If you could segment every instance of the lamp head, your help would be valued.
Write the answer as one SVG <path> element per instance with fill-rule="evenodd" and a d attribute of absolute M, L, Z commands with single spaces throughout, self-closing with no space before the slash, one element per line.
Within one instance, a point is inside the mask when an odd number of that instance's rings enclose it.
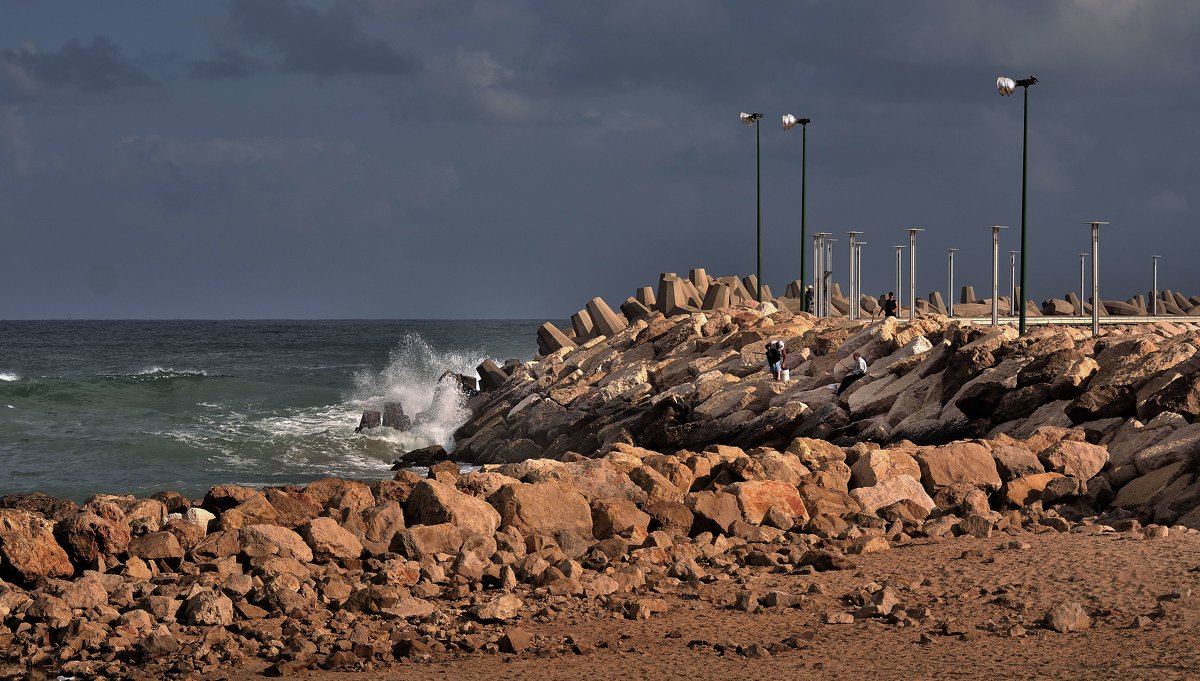
<path fill-rule="evenodd" d="M 798 118 L 791 114 L 785 114 L 781 117 L 783 129 L 788 130 L 798 124 L 804 126 L 811 122 L 809 118 Z"/>
<path fill-rule="evenodd" d="M 1001 96 L 1008 96 L 1012 95 L 1016 87 L 1016 82 L 1012 79 L 1006 76 L 1002 76 L 997 78 L 996 84 L 998 91 Z"/>
<path fill-rule="evenodd" d="M 742 122 L 747 125 L 754 125 L 757 121 L 763 117 L 763 113 L 751 113 L 741 112 L 739 116 L 741 121 Z"/>

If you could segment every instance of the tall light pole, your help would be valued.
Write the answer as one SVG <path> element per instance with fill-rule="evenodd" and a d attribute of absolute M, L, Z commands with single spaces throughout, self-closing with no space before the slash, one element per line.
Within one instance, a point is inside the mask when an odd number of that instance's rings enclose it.
<path fill-rule="evenodd" d="M 790 114 L 786 114 L 781 117 L 784 130 L 790 129 L 797 124 L 802 125 L 802 169 L 801 220 L 801 246 L 800 281 L 804 282 L 806 278 L 806 264 L 805 249 L 807 240 L 806 223 L 806 148 L 807 126 L 811 121 L 810 117 L 798 118 Z"/>
<path fill-rule="evenodd" d="M 1019 251 L 1009 251 L 1010 261 L 1010 303 L 1008 312 L 1008 316 L 1012 317 L 1015 313 L 1014 307 L 1016 299 L 1016 257 Z"/>
<path fill-rule="evenodd" d="M 1159 295 L 1158 286 L 1158 260 L 1163 256 L 1159 255 L 1152 255 L 1152 286 L 1151 315 L 1158 316 L 1158 299 Z"/>
<path fill-rule="evenodd" d="M 813 265 L 813 311 L 818 318 L 823 316 L 823 285 L 825 268 L 824 261 L 824 239 L 829 233 L 819 232 L 812 235 L 814 252 Z"/>
<path fill-rule="evenodd" d="M 954 248 L 948 248 L 948 276 L 947 299 L 947 308 L 948 316 L 953 317 L 953 301 L 954 297 L 953 293 L 954 283 L 954 261 L 955 253 L 960 249 Z"/>
<path fill-rule="evenodd" d="M 827 315 L 832 316 L 832 297 L 833 283 L 832 279 L 833 269 L 833 242 L 839 241 L 831 236 L 826 236 L 825 243 L 826 250 L 825 259 L 828 268 L 825 288 L 824 291 L 826 300 L 825 302 Z"/>
<path fill-rule="evenodd" d="M 905 246 L 901 245 L 894 246 L 896 259 L 895 264 L 895 298 L 897 306 L 897 318 L 901 307 L 900 302 L 902 298 L 902 252 Z"/>
<path fill-rule="evenodd" d="M 867 246 L 865 241 L 859 241 L 854 248 L 854 278 L 854 282 L 857 282 L 858 288 L 858 296 L 854 305 L 854 314 L 858 315 L 862 315 L 863 308 L 862 304 L 863 296 L 863 246 Z"/>
<path fill-rule="evenodd" d="M 741 112 L 740 119 L 744 124 L 754 126 L 756 133 L 756 225 L 757 247 L 756 269 L 757 289 L 757 302 L 762 304 L 762 292 L 763 280 L 761 267 L 762 263 L 761 232 L 761 158 L 760 129 L 757 122 L 765 115 L 761 113 L 749 113 Z"/>
<path fill-rule="evenodd" d="M 1099 311 L 1100 305 L 1098 275 L 1099 275 L 1098 260 L 1098 251 L 1099 229 L 1100 225 L 1110 224 L 1108 222 L 1098 221 L 1090 221 L 1091 230 L 1092 286 L 1092 330 L 1093 336 L 1097 336 L 1099 332 Z"/>
<path fill-rule="evenodd" d="M 847 315 L 849 320 L 853 320 L 857 318 L 855 307 L 857 282 L 856 278 L 857 274 L 855 265 L 857 254 L 857 247 L 856 243 L 858 235 L 862 234 L 862 231 L 848 230 L 849 252 L 848 292 L 848 297 L 851 303 L 849 307 Z"/>
<path fill-rule="evenodd" d="M 921 228 L 908 228 L 909 240 L 908 249 L 909 247 L 909 298 L 910 302 L 909 319 L 911 321 L 915 319 L 916 298 L 916 238 L 917 233 L 925 230 Z"/>
<path fill-rule="evenodd" d="M 991 225 L 992 241 L 992 278 L 991 301 L 991 313 L 992 325 L 996 326 L 998 322 L 998 302 L 999 286 L 998 279 L 999 257 L 999 231 L 1008 227 L 1000 225 Z"/>
<path fill-rule="evenodd" d="M 1022 87 L 1024 91 L 1023 116 L 1022 180 L 1021 205 L 1021 239 L 1020 250 L 1022 254 L 1021 262 L 1020 283 L 1021 294 L 1019 328 L 1019 334 L 1024 335 L 1026 328 L 1026 300 L 1028 296 L 1026 287 L 1027 281 L 1026 275 L 1028 258 L 1027 237 L 1027 164 L 1028 140 L 1028 87 L 1039 82 L 1033 75 L 1023 79 L 1017 80 L 1002 76 L 997 79 L 996 85 L 1001 96 L 1009 96 L 1014 92 L 1016 87 Z"/>
<path fill-rule="evenodd" d="M 1082 317 L 1084 313 L 1085 289 L 1086 276 L 1085 275 L 1085 264 L 1088 253 L 1080 253 L 1080 269 L 1079 310 L 1078 314 Z"/>

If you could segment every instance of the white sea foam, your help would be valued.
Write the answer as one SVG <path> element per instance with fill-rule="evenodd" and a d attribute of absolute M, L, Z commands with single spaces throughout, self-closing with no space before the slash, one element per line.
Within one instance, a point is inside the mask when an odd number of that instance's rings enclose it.
<path fill-rule="evenodd" d="M 208 376 L 207 372 L 203 370 L 181 369 L 167 368 L 156 366 L 151 366 L 135 373 L 136 376 L 160 376 L 164 377 L 187 376 Z"/>
<path fill-rule="evenodd" d="M 9 382 L 14 382 L 20 380 L 21 377 L 17 373 L 4 372 L 0 372 L 0 381 Z"/>
<path fill-rule="evenodd" d="M 441 378 L 446 370 L 472 376 L 477 366 L 486 357 L 480 352 L 445 352 L 436 350 L 417 333 L 409 333 L 402 337 L 392 352 L 387 366 L 379 372 L 360 372 L 356 377 L 356 387 L 351 396 L 350 404 L 358 408 L 380 408 L 385 401 L 400 401 L 407 416 L 416 424 L 408 431 L 401 432 L 390 429 L 375 429 L 363 435 L 392 442 L 405 451 L 438 443 L 450 450 L 453 444 L 453 433 L 469 416 L 464 397 L 456 388 L 453 377 Z"/>

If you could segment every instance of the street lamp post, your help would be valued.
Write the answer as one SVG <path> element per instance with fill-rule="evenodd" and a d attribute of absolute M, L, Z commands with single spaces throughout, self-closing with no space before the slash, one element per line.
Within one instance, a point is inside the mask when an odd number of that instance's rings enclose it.
<path fill-rule="evenodd" d="M 915 270 L 916 266 L 916 237 L 917 233 L 925 230 L 921 228 L 908 228 L 909 240 L 909 267 L 910 271 L 909 290 L 909 298 L 910 302 L 909 321 L 915 320 L 916 296 L 916 274 Z"/>
<path fill-rule="evenodd" d="M 832 302 L 833 278 L 833 243 L 839 240 L 830 237 L 831 235 L 826 237 L 825 242 L 826 251 L 825 260 L 828 269 L 824 291 L 825 297 L 825 308 L 827 316 L 832 316 L 833 306 Z"/>
<path fill-rule="evenodd" d="M 948 276 L 947 299 L 946 303 L 947 307 L 948 316 L 953 317 L 954 295 L 953 296 L 954 280 L 954 261 L 955 253 L 960 249 L 954 248 L 948 248 Z"/>
<path fill-rule="evenodd" d="M 1085 283 L 1086 279 L 1085 274 L 1085 264 L 1088 253 L 1080 253 L 1080 269 L 1079 310 L 1078 314 L 1082 317 L 1084 313 L 1085 289 Z"/>
<path fill-rule="evenodd" d="M 853 306 L 855 310 L 856 317 L 861 317 L 861 302 L 862 280 L 862 247 L 868 242 L 862 241 L 856 242 L 855 273 L 856 288 L 857 294 Z"/>
<path fill-rule="evenodd" d="M 824 262 L 824 238 L 829 234 L 821 232 L 812 235 L 814 252 L 813 265 L 813 313 L 818 317 L 824 316 L 823 309 L 823 274 L 825 269 Z"/>
<path fill-rule="evenodd" d="M 895 298 L 897 306 L 897 318 L 899 315 L 900 302 L 902 299 L 902 252 L 905 246 L 901 245 L 894 246 L 896 258 L 895 265 Z"/>
<path fill-rule="evenodd" d="M 1158 284 L 1158 260 L 1163 256 L 1159 255 L 1152 255 L 1152 287 L 1151 314 L 1157 317 L 1158 311 L 1158 299 L 1159 295 Z"/>
<path fill-rule="evenodd" d="M 749 113 L 741 112 L 740 119 L 744 124 L 754 126 L 756 133 L 756 233 L 757 249 L 756 268 L 757 290 L 757 302 L 761 304 L 763 280 L 762 274 L 761 221 L 761 155 L 760 132 L 758 121 L 765 115 L 761 113 Z"/>
<path fill-rule="evenodd" d="M 807 271 L 806 267 L 805 246 L 807 240 L 806 223 L 806 150 L 807 126 L 811 121 L 810 117 L 798 118 L 790 114 L 784 114 L 782 118 L 783 129 L 787 130 L 799 123 L 802 127 L 802 174 L 801 215 L 801 246 L 800 281 L 805 282 Z"/>
<path fill-rule="evenodd" d="M 850 304 L 847 315 L 849 320 L 853 320 L 857 318 L 855 307 L 857 280 L 856 264 L 857 250 L 856 244 L 858 235 L 862 234 L 862 231 L 848 230 L 849 250 L 848 293 Z"/>
<path fill-rule="evenodd" d="M 1098 275 L 1099 277 L 1098 258 L 1098 251 L 1099 229 L 1100 225 L 1109 224 L 1108 222 L 1098 221 L 1090 221 L 1091 231 L 1091 255 L 1092 261 L 1091 265 L 1092 271 L 1092 330 L 1093 336 L 1099 335 L 1099 311 L 1100 305 Z"/>
<path fill-rule="evenodd" d="M 996 326 L 998 322 L 998 302 L 999 286 L 998 279 L 999 257 L 999 231 L 1008 227 L 1000 225 L 991 225 L 992 241 L 992 278 L 991 301 L 991 313 L 992 325 Z"/>
<path fill-rule="evenodd" d="M 1012 317 L 1015 313 L 1014 307 L 1016 299 L 1016 257 L 1019 251 L 1009 251 L 1010 259 L 1010 302 L 1008 316 Z"/>
<path fill-rule="evenodd" d="M 1022 87 L 1024 91 L 1023 114 L 1022 180 L 1021 205 L 1021 241 L 1020 248 L 1022 255 L 1021 262 L 1020 283 L 1021 297 L 1019 327 L 1019 334 L 1024 335 L 1026 328 L 1026 307 L 1027 289 L 1026 266 L 1028 259 L 1027 238 L 1027 163 L 1028 141 L 1028 86 L 1038 83 L 1038 79 L 1032 75 L 1024 79 L 1016 80 L 1002 76 L 997 79 L 997 88 L 1001 96 L 1009 96 L 1014 92 L 1016 87 Z"/>

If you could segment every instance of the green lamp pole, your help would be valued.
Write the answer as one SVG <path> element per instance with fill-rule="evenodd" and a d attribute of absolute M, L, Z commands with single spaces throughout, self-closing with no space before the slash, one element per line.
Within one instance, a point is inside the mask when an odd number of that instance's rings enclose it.
<path fill-rule="evenodd" d="M 756 227 L 757 257 L 756 266 L 757 302 L 762 303 L 762 289 L 763 283 L 761 266 L 762 262 L 761 235 L 761 148 L 758 121 L 765 115 L 761 113 L 748 113 L 742 112 L 739 117 L 744 124 L 754 126 L 756 131 Z"/>
<path fill-rule="evenodd" d="M 801 211 L 801 250 L 800 276 L 802 303 L 804 294 L 803 285 L 807 281 L 806 252 L 807 237 L 806 226 L 806 144 L 807 125 L 811 122 L 811 118 L 798 118 L 791 114 L 786 114 L 781 117 L 784 130 L 792 129 L 796 124 L 802 125 L 802 191 L 801 200 L 802 204 Z"/>
<path fill-rule="evenodd" d="M 1021 236 L 1020 291 L 1021 299 L 1020 303 L 1019 334 L 1024 335 L 1026 330 L 1026 312 L 1028 294 L 1026 287 L 1026 278 L 1028 257 L 1026 220 L 1027 214 L 1027 164 L 1028 142 L 1028 87 L 1039 82 L 1032 74 L 1028 78 L 1017 80 L 1002 76 L 997 79 L 997 88 L 1001 96 L 1009 96 L 1014 92 L 1016 87 L 1022 87 L 1024 91 L 1023 114 L 1022 184 L 1021 205 Z"/>

